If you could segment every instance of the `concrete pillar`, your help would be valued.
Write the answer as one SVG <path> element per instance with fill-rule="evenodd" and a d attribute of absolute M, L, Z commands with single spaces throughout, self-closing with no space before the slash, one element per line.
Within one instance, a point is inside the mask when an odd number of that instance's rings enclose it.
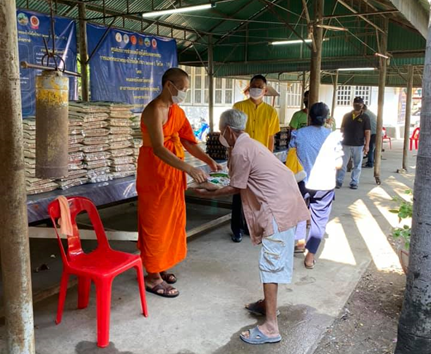
<path fill-rule="evenodd" d="M 322 22 L 324 7 L 324 0 L 315 0 L 315 23 L 313 26 L 313 33 L 314 43 L 312 47 L 310 73 L 309 104 L 309 108 L 315 103 L 319 101 L 319 94 L 321 75 L 322 44 L 323 40 L 323 29 L 315 25 Z"/>
<path fill-rule="evenodd" d="M 213 132 L 214 130 L 214 71 L 213 50 L 212 35 L 209 35 L 208 52 L 208 66 L 209 88 L 209 121 L 210 131 Z"/>
<path fill-rule="evenodd" d="M 374 176 L 377 184 L 380 185 L 381 183 L 380 177 L 381 163 L 382 138 L 383 118 L 384 100 L 386 79 L 387 69 L 387 58 L 380 58 L 379 86 L 378 99 L 378 106 L 377 121 L 375 150 L 376 152 L 375 159 L 374 172 Z M 381 53 L 386 54 L 387 50 L 388 19 L 386 17 L 382 24 L 382 29 L 385 33 L 379 33 L 380 41 L 380 47 Z"/>
<path fill-rule="evenodd" d="M 35 349 L 31 279 L 25 181 L 25 169 L 24 164 L 19 65 L 18 48 L 18 41 L 16 21 L 16 1 L 0 1 L 0 103 L 0 204 L 2 208 L 0 214 L 0 234 L 1 266 L 3 285 L 3 296 L 6 326 L 6 354 L 35 354 Z"/>
<path fill-rule="evenodd" d="M 89 88 L 88 65 L 87 61 L 88 59 L 88 51 L 87 40 L 86 21 L 85 22 L 86 15 L 86 7 L 85 3 L 79 3 L 78 7 L 79 11 L 79 49 L 81 64 L 81 79 L 82 101 L 89 101 Z"/>
<path fill-rule="evenodd" d="M 410 120 L 411 116 L 412 98 L 413 85 L 414 73 L 414 67 L 410 65 L 408 71 L 407 93 L 406 102 L 406 107 L 405 124 L 404 135 L 403 154 L 402 169 L 407 172 L 408 160 L 409 141 L 410 133 Z"/>

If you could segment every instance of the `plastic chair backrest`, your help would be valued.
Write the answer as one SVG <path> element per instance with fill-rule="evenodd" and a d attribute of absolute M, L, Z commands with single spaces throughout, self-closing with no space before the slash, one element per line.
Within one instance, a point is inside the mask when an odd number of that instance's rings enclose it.
<path fill-rule="evenodd" d="M 382 128 L 383 134 L 383 138 L 387 138 L 387 131 L 385 127 Z"/>
<path fill-rule="evenodd" d="M 59 234 L 58 226 L 57 228 L 58 221 L 61 217 L 60 205 L 57 199 L 49 204 L 48 209 L 49 214 L 53 223 L 54 227 L 59 243 L 63 260 L 66 264 L 84 253 L 82 249 L 76 218 L 81 212 L 87 212 L 91 222 L 98 241 L 98 248 L 105 249 L 110 249 L 110 247 L 105 233 L 104 228 L 96 207 L 88 198 L 82 197 L 67 197 L 71 215 L 71 220 L 73 228 L 73 235 L 67 235 L 68 248 L 67 251 L 67 257 Z"/>
<path fill-rule="evenodd" d="M 412 134 L 411 139 L 416 140 L 419 138 L 420 128 L 418 127 L 416 128 L 415 128 Z"/>

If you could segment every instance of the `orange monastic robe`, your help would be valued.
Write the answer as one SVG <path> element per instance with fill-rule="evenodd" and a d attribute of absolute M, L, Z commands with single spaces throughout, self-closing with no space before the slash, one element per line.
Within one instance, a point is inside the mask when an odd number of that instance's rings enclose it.
<path fill-rule="evenodd" d="M 155 156 L 145 124 L 141 122 L 141 128 L 143 139 L 143 145 L 140 149 L 137 176 L 138 212 L 139 216 L 138 225 L 139 236 L 138 245 L 146 272 L 154 273 L 165 271 L 185 259 L 187 253 L 186 234 L 186 221 L 185 190 L 187 186 L 185 173 L 170 166 Z M 184 160 L 184 149 L 181 143 L 180 138 L 196 143 L 192 129 L 182 109 L 176 105 L 172 105 L 169 111 L 168 120 L 163 126 L 164 146 L 178 157 Z"/>

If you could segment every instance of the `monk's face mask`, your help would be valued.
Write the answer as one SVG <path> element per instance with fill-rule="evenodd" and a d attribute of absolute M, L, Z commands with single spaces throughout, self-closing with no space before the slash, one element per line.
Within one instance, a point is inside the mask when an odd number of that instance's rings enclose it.
<path fill-rule="evenodd" d="M 176 104 L 180 104 L 184 102 L 186 100 L 187 96 L 187 90 L 179 90 L 175 85 L 173 82 L 170 82 L 172 85 L 177 91 L 177 95 L 173 95 L 171 90 L 168 88 L 172 96 L 172 101 Z"/>

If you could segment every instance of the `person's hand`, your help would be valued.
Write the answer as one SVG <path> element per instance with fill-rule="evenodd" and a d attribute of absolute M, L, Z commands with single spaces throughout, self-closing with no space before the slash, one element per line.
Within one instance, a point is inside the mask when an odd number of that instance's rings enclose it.
<path fill-rule="evenodd" d="M 363 150 L 364 154 L 367 154 L 369 151 L 369 146 L 365 145 Z"/>
<path fill-rule="evenodd" d="M 215 196 L 215 191 L 209 191 L 205 189 L 194 189 L 194 192 L 201 197 L 207 198 L 211 198 Z"/>
<path fill-rule="evenodd" d="M 211 171 L 219 171 L 223 170 L 223 166 L 219 164 L 218 164 L 213 160 L 207 165 L 210 167 Z"/>
<path fill-rule="evenodd" d="M 199 183 L 203 183 L 207 181 L 207 175 L 203 170 L 190 166 L 190 170 L 187 173 L 192 177 L 195 182 Z"/>

